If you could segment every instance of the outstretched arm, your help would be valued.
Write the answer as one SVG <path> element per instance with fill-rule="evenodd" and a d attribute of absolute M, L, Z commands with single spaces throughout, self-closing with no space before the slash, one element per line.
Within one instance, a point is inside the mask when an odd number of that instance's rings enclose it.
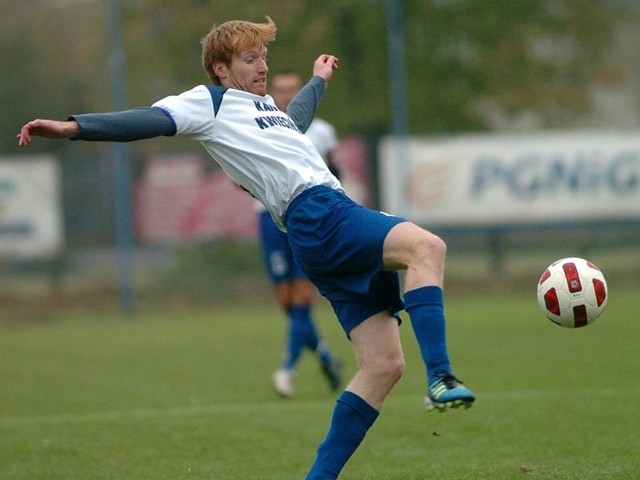
<path fill-rule="evenodd" d="M 287 109 L 287 113 L 302 132 L 306 132 L 314 118 L 321 98 L 325 90 L 327 82 L 331 79 L 334 70 L 338 68 L 336 57 L 329 55 L 321 55 L 314 63 L 313 74 L 312 78 L 298 93 L 291 101 Z"/>
<path fill-rule="evenodd" d="M 23 126 L 20 132 L 17 136 L 19 147 L 25 147 L 31 144 L 34 135 L 52 139 L 63 139 L 72 137 L 80 132 L 80 127 L 76 121 L 61 121 L 42 119 L 36 119 L 29 122 Z"/>
<path fill-rule="evenodd" d="M 119 112 L 82 114 L 72 116 L 66 121 L 45 120 L 39 119 L 31 121 L 22 127 L 21 131 L 17 136 L 19 146 L 24 147 L 30 145 L 34 135 L 54 139 L 65 139 L 93 141 L 109 141 L 126 142 L 161 136 L 173 136 L 176 132 L 176 126 L 169 114 L 160 108 L 144 107 Z"/>

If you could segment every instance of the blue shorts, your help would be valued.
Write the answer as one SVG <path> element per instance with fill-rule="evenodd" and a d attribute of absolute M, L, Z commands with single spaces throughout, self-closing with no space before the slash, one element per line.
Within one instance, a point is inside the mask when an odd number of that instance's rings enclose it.
<path fill-rule="evenodd" d="M 277 226 L 273 220 L 269 212 L 263 211 L 258 214 L 259 239 L 262 249 L 263 258 L 266 269 L 270 279 L 275 284 L 291 281 L 300 278 L 307 278 L 300 266 L 295 260 L 291 251 L 286 233 L 282 232 Z"/>
<path fill-rule="evenodd" d="M 346 333 L 374 314 L 385 311 L 395 314 L 404 308 L 400 295 L 399 277 L 397 272 L 382 271 L 383 243 L 389 231 L 396 225 L 407 220 L 361 206 L 339 191 L 323 186 L 316 186 L 302 193 L 291 202 L 286 215 L 286 223 L 290 246 L 297 260 L 309 278 L 330 302 L 343 328 Z"/>

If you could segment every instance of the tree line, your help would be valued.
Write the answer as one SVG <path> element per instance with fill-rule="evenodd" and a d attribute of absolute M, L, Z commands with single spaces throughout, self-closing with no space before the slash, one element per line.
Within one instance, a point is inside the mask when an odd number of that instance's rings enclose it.
<path fill-rule="evenodd" d="M 501 129 L 516 126 L 536 128 L 559 128 L 598 123 L 592 95 L 596 87 L 630 88 L 637 85 L 638 64 L 628 63 L 620 32 L 636 31 L 640 13 L 631 0 L 407 0 L 403 1 L 409 124 L 411 134 L 443 134 Z M 127 59 L 129 106 L 147 105 L 157 99 L 207 81 L 200 64 L 200 38 L 216 23 L 236 18 L 260 21 L 269 14 L 279 26 L 278 38 L 269 51 L 270 69 L 294 69 L 309 75 L 316 55 L 327 51 L 340 57 L 340 68 L 321 104 L 320 115 L 334 123 L 341 135 L 389 133 L 390 127 L 391 95 L 388 74 L 386 7 L 385 0 L 334 0 L 325 2 L 286 0 L 240 2 L 231 0 L 176 2 L 172 0 L 122 0 L 124 37 Z M 1 152 L 16 153 L 15 134 L 20 125 L 34 116 L 65 117 L 68 113 L 109 110 L 109 53 L 107 49 L 106 1 L 100 0 L 0 0 L 0 42 L 3 60 L 0 64 Z M 34 149 L 65 149 L 69 146 L 38 143 Z"/>

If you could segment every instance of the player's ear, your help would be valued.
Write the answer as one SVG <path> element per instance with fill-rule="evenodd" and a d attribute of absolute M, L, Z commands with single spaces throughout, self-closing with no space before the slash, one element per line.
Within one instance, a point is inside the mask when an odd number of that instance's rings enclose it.
<path fill-rule="evenodd" d="M 214 74 L 218 77 L 218 78 L 223 79 L 227 77 L 227 72 L 228 68 L 227 65 L 222 62 L 214 62 L 212 66 Z"/>

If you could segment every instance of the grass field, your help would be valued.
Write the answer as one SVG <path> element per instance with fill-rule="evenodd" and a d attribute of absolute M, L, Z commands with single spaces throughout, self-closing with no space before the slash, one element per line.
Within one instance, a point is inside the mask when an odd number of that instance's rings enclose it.
<path fill-rule="evenodd" d="M 225 305 L 205 310 L 168 309 L 141 312 L 133 318 L 77 311 L 52 313 L 45 318 L 0 322 L 0 478 L 4 480 L 112 480 L 200 480 L 290 480 L 303 478 L 325 433 L 335 398 L 326 386 L 311 355 L 305 356 L 299 371 L 296 399 L 282 400 L 273 395 L 268 378 L 279 362 L 284 325 L 281 313 L 271 304 Z M 640 422 L 636 408 L 640 405 L 639 298 L 637 287 L 611 286 L 609 306 L 601 319 L 583 330 L 564 330 L 548 321 L 538 312 L 534 292 L 468 294 L 459 290 L 447 296 L 450 350 L 458 375 L 479 395 L 475 406 L 469 410 L 426 414 L 421 407 L 425 378 L 407 320 L 402 327 L 407 365 L 405 376 L 391 395 L 380 418 L 340 478 L 345 480 L 502 479 L 640 479 Z M 323 301 L 317 311 L 322 332 L 345 361 L 348 374 L 354 373 L 351 348 Z"/>

